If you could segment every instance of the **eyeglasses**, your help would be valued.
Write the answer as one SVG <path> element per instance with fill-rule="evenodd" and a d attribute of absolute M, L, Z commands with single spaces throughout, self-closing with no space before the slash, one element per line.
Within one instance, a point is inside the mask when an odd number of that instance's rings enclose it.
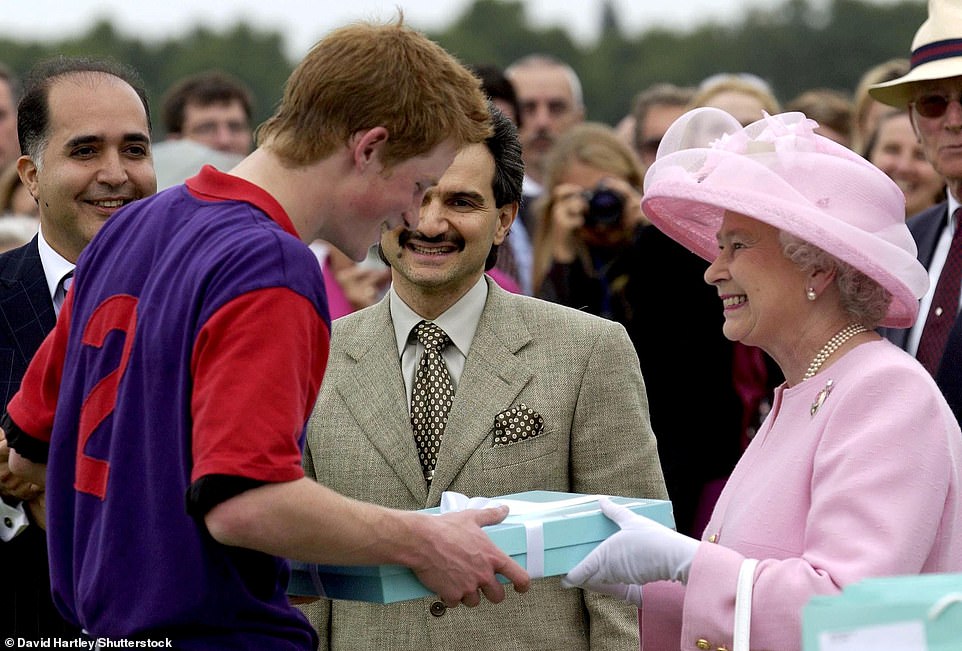
<path fill-rule="evenodd" d="M 934 93 L 921 96 L 911 103 L 917 113 L 923 117 L 928 118 L 939 118 L 945 114 L 951 101 L 958 101 L 962 102 L 962 97 L 956 98 L 940 94 Z"/>

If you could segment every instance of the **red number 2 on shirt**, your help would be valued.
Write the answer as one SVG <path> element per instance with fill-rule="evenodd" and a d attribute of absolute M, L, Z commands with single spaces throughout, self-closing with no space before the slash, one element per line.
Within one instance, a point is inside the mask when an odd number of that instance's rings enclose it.
<path fill-rule="evenodd" d="M 99 305 L 89 319 L 83 333 L 82 344 L 101 349 L 108 333 L 115 330 L 123 332 L 125 336 L 121 358 L 118 366 L 99 381 L 90 392 L 85 400 L 80 412 L 79 437 L 77 452 L 75 490 L 105 499 L 110 465 L 108 461 L 90 456 L 85 453 L 85 447 L 92 433 L 114 409 L 119 384 L 126 369 L 134 339 L 136 327 L 136 314 L 137 298 L 127 295 L 117 295 L 109 298 Z"/>

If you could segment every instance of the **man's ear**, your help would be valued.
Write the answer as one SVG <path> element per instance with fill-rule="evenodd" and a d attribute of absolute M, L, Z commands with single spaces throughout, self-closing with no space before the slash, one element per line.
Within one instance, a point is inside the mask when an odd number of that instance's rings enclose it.
<path fill-rule="evenodd" d="M 23 184 L 35 200 L 38 200 L 38 192 L 37 188 L 38 184 L 38 169 L 31 157 L 23 155 L 19 157 L 16 162 L 18 174 Z"/>
<path fill-rule="evenodd" d="M 389 134 L 386 128 L 378 126 L 364 131 L 359 131 L 354 134 L 350 141 L 354 165 L 360 169 L 364 169 L 373 164 L 383 165 L 383 150 L 387 143 Z"/>
<path fill-rule="evenodd" d="M 519 210 L 519 205 L 516 201 L 505 205 L 500 208 L 498 217 L 499 221 L 498 227 L 495 233 L 493 243 L 496 245 L 501 245 L 507 236 Z"/>

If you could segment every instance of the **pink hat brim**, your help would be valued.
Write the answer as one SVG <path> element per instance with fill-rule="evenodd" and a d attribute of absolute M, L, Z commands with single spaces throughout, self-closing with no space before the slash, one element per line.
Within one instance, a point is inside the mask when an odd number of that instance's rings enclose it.
<path fill-rule="evenodd" d="M 646 175 L 643 211 L 656 227 L 709 262 L 719 254 L 716 237 L 726 210 L 739 213 L 771 225 L 816 246 L 866 274 L 891 293 L 893 298 L 881 326 L 910 327 L 918 315 L 918 299 L 928 288 L 928 274 L 917 259 L 917 247 L 904 221 L 904 194 L 885 174 L 842 146 L 813 134 L 798 139 L 804 144 L 794 150 L 790 141 L 777 152 L 771 148 L 738 152 L 711 147 L 691 147 L 673 151 L 659 150 L 658 158 Z M 677 120 L 663 142 L 684 142 L 672 129 L 693 126 L 682 122 L 693 113 L 718 109 L 695 109 Z M 755 137 L 767 127 L 757 123 L 744 128 Z M 778 122 L 786 114 L 766 118 Z M 742 129 L 736 122 L 731 129 Z M 813 150 L 811 138 L 817 139 Z"/>

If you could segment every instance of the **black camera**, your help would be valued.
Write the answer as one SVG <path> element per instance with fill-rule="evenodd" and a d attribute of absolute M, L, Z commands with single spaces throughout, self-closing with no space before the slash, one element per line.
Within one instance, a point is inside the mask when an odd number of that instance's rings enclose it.
<path fill-rule="evenodd" d="M 583 195 L 588 204 L 588 208 L 584 218 L 586 227 L 609 227 L 616 226 L 621 222 L 625 201 L 621 194 L 603 187 L 598 187 L 591 191 L 586 191 Z"/>

